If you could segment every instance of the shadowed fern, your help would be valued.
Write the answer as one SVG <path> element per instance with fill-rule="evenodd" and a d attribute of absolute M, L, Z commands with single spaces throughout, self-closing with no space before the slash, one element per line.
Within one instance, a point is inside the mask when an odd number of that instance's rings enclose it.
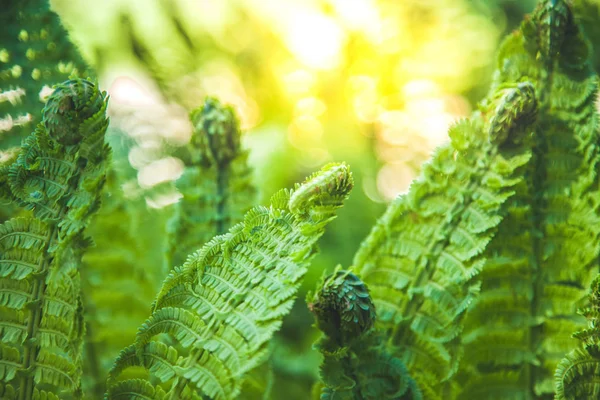
<path fill-rule="evenodd" d="M 74 45 L 70 42 L 67 33 L 61 24 L 58 16 L 50 9 L 49 0 L 7 0 L 2 2 L 2 9 L 0 13 L 0 83 L 0 149 L 5 149 L 18 144 L 39 122 L 39 114 L 53 85 L 66 80 L 71 74 L 80 75 L 87 73 L 85 64 Z M 47 93 L 42 92 L 45 87 Z"/>

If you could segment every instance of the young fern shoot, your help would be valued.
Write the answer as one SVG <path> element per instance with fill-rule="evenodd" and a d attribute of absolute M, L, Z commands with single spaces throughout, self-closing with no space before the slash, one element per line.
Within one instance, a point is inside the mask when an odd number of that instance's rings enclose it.
<path fill-rule="evenodd" d="M 45 105 L 41 124 L 24 142 L 18 156 L 10 165 L 2 167 L 3 179 L 9 185 L 11 199 L 32 212 L 25 216 L 12 219 L 0 225 L 0 376 L 0 398 L 5 399 L 36 399 L 81 398 L 80 378 L 82 337 L 84 330 L 79 271 L 82 254 L 91 241 L 83 234 L 90 217 L 98 209 L 100 192 L 104 182 L 106 165 L 110 152 L 103 139 L 108 123 L 106 116 L 106 94 L 99 91 L 95 85 L 85 80 L 71 80 L 57 86 Z"/>
<path fill-rule="evenodd" d="M 230 229 L 228 233 L 216 237 L 195 253 L 189 256 L 185 264 L 174 269 L 166 279 L 153 305 L 151 317 L 140 327 L 135 344 L 123 350 L 109 376 L 107 399 L 118 399 L 125 395 L 152 396 L 156 398 L 191 399 L 206 396 L 215 400 L 234 399 L 240 392 L 246 374 L 264 361 L 268 341 L 281 325 L 283 316 L 289 312 L 306 269 L 316 250 L 316 242 L 323 233 L 326 224 L 335 218 L 335 210 L 342 205 L 353 185 L 352 177 L 346 164 L 329 164 L 293 190 L 281 190 L 272 197 L 270 207 L 255 207 L 246 213 L 244 220 Z M 128 379 L 124 371 L 135 366 L 143 367 L 150 375 L 142 379 Z M 159 339 L 161 334 L 168 334 L 177 348 L 169 346 Z"/>
<path fill-rule="evenodd" d="M 418 400 L 422 398 L 421 394 L 401 361 L 388 353 L 382 341 L 382 337 L 378 331 L 373 328 L 376 317 L 375 307 L 365 284 L 353 272 L 338 269 L 323 280 L 318 291 L 309 303 L 309 307 L 316 317 L 317 327 L 325 334 L 316 344 L 317 349 L 323 354 L 324 360 L 321 366 L 321 377 L 324 385 L 320 396 L 320 400 L 374 400 L 395 399 Z"/>
<path fill-rule="evenodd" d="M 193 134 L 189 144 L 176 154 L 184 161 L 185 168 L 182 176 L 177 180 L 176 184 L 183 197 L 175 207 L 176 211 L 168 226 L 170 242 L 168 253 L 168 266 L 181 265 L 189 254 L 195 251 L 215 236 L 224 234 L 232 226 L 242 221 L 245 213 L 255 204 L 255 190 L 251 183 L 251 171 L 247 164 L 248 152 L 241 148 L 241 131 L 233 109 L 229 106 L 222 106 L 217 99 L 208 98 L 203 106 L 193 111 L 190 116 L 193 126 Z"/>

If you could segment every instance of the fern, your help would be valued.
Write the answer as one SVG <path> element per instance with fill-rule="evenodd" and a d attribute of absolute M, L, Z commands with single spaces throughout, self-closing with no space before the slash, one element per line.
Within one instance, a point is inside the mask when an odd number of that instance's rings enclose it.
<path fill-rule="evenodd" d="M 25 140 L 16 160 L 4 168 L 12 199 L 32 212 L 28 216 L 11 219 L 0 226 L 0 324 L 2 381 L 0 391 L 5 399 L 62 398 L 80 398 L 81 349 L 84 329 L 78 266 L 83 252 L 90 242 L 83 232 L 90 216 L 98 207 L 109 150 L 104 144 L 104 135 L 108 122 L 105 116 L 107 96 L 86 80 L 72 80 L 57 86 L 44 108 L 42 122 L 35 131 Z"/>
<path fill-rule="evenodd" d="M 534 120 L 536 105 L 533 87 L 528 82 L 516 83 L 498 89 L 473 118 L 458 123 L 450 129 L 451 144 L 438 150 L 424 169 L 421 178 L 413 183 L 408 193 L 395 200 L 362 245 L 354 261 L 362 279 L 369 285 L 378 313 L 378 325 L 387 337 L 392 355 L 402 360 L 417 383 L 425 398 L 450 398 L 452 391 L 445 382 L 455 373 L 461 353 L 460 336 L 464 313 L 479 290 L 478 274 L 484 262 L 482 254 L 506 212 L 503 203 L 514 194 L 514 187 L 522 180 L 517 176 L 531 157 L 530 147 L 531 137 L 530 124 Z"/>
<path fill-rule="evenodd" d="M 173 399 L 197 398 L 199 394 L 216 400 L 234 398 L 239 393 L 245 374 L 261 363 L 266 353 L 266 343 L 280 326 L 282 317 L 289 312 L 308 263 L 314 254 L 316 240 L 322 235 L 325 225 L 335 217 L 335 209 L 341 206 L 353 184 L 348 168 L 345 164 L 331 164 L 292 191 L 282 189 L 271 198 L 271 207 L 255 207 L 247 213 L 243 222 L 233 226 L 227 234 L 215 237 L 200 250 L 190 256 L 183 266 L 174 269 L 165 281 L 153 306 L 152 316 L 140 327 L 135 344 L 125 349 L 118 358 L 109 378 L 108 399 L 117 398 L 126 390 L 132 397 L 141 386 L 136 379 L 117 380 L 124 370 L 134 365 L 144 367 L 152 377 L 142 389 L 159 390 L 158 381 L 168 385 L 167 397 Z M 178 343 L 178 348 L 168 346 L 153 338 L 165 333 Z"/>
<path fill-rule="evenodd" d="M 527 399 L 552 398 L 553 376 L 558 362 L 575 345 L 570 333 L 581 328 L 584 321 L 574 313 L 585 296 L 585 289 L 598 269 L 598 239 L 600 223 L 598 216 L 598 148 L 597 119 L 594 103 L 596 96 L 597 79 L 590 66 L 588 45 L 574 21 L 568 5 L 563 1 L 542 1 L 531 16 L 524 21 L 520 29 L 505 39 L 499 54 L 494 87 L 528 78 L 535 86 L 539 109 L 534 128 L 533 158 L 523 176 L 524 180 L 515 188 L 518 194 L 507 202 L 509 212 L 485 253 L 486 262 L 482 273 L 483 285 L 478 303 L 469 314 L 465 333 L 466 353 L 463 365 L 463 379 L 466 384 L 461 398 Z"/>
<path fill-rule="evenodd" d="M 589 306 L 579 312 L 588 320 L 588 328 L 574 334 L 575 338 L 579 339 L 583 345 L 570 352 L 559 364 L 556 370 L 555 376 L 556 400 L 597 399 L 600 395 L 600 280 L 599 276 L 592 283 L 589 298 Z"/>
<path fill-rule="evenodd" d="M 176 205 L 176 213 L 170 222 L 168 229 L 170 240 L 169 265 L 181 265 L 188 255 L 210 240 L 214 236 L 224 234 L 230 227 L 243 220 L 244 214 L 254 203 L 255 191 L 250 182 L 250 170 L 247 165 L 248 152 L 241 149 L 239 124 L 232 108 L 222 106 L 216 99 L 208 98 L 204 105 L 191 113 L 191 118 L 194 128 L 193 136 L 189 144 L 177 154 L 184 161 L 185 167 L 183 175 L 177 182 L 177 186 L 184 198 Z"/>
<path fill-rule="evenodd" d="M 368 289 L 358 277 L 350 272 L 337 269 L 334 273 L 324 280 L 309 306 L 316 318 L 318 327 L 325 333 L 316 346 L 323 355 L 324 359 L 321 368 L 321 376 L 325 386 L 320 397 L 323 400 L 343 399 L 352 400 L 389 399 L 420 399 L 421 395 L 402 362 L 388 353 L 381 341 L 381 336 L 373 327 L 376 315 L 374 305 L 369 295 Z"/>

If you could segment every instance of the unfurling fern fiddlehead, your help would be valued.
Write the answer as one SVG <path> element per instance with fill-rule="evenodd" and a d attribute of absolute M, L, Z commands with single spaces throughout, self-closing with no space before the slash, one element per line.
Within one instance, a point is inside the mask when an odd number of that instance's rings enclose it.
<path fill-rule="evenodd" d="M 324 385 L 320 398 L 324 400 L 349 400 L 420 399 L 421 395 L 402 362 L 388 353 L 382 342 L 380 334 L 373 328 L 376 316 L 375 309 L 367 288 L 357 276 L 350 272 L 337 269 L 333 274 L 324 279 L 309 305 L 316 318 L 318 327 L 324 334 L 316 346 L 325 357 L 321 367 L 321 375 Z"/>
<path fill-rule="evenodd" d="M 454 388 L 447 382 L 455 374 L 462 351 L 460 338 L 465 312 L 479 290 L 478 276 L 484 261 L 482 254 L 506 212 L 504 204 L 514 193 L 514 188 L 523 180 L 518 176 L 531 158 L 531 124 L 535 119 L 536 103 L 534 89 L 530 83 L 516 81 L 497 90 L 471 119 L 460 122 L 450 128 L 451 145 L 439 149 L 424 169 L 421 177 L 412 184 L 408 193 L 395 200 L 363 243 L 354 260 L 359 275 L 369 287 L 378 313 L 377 327 L 387 336 L 390 353 L 403 362 L 426 399 L 452 398 Z"/>
<path fill-rule="evenodd" d="M 281 190 L 272 197 L 270 207 L 256 207 L 247 212 L 243 222 L 233 226 L 227 234 L 215 237 L 197 252 L 191 255 L 183 266 L 174 269 L 164 283 L 154 304 L 152 315 L 140 328 L 135 344 L 122 351 L 109 378 L 107 399 L 120 399 L 126 393 L 174 399 L 188 399 L 206 396 L 216 400 L 233 399 L 239 393 L 245 374 L 263 361 L 267 342 L 280 327 L 283 316 L 289 312 L 307 265 L 314 254 L 317 239 L 322 235 L 325 225 L 335 217 L 335 210 L 340 207 L 353 185 L 351 174 L 346 164 L 330 164 L 293 190 Z M 150 376 L 142 379 L 118 379 L 131 366 L 143 366 Z M 177 348 L 168 346 L 158 339 L 160 334 L 168 334 L 177 344 Z M 166 384 L 169 388 L 166 393 L 163 388 Z"/>
<path fill-rule="evenodd" d="M 558 362 L 576 345 L 570 334 L 581 328 L 585 321 L 575 313 L 586 295 L 586 289 L 597 272 L 600 233 L 598 177 L 599 167 L 597 117 L 594 103 L 597 91 L 597 78 L 591 69 L 589 45 L 574 21 L 567 2 L 560 0 L 540 1 L 533 14 L 524 20 L 520 28 L 506 38 L 500 49 L 493 87 L 499 87 L 511 82 L 527 79 L 535 85 L 538 104 L 538 115 L 534 125 L 533 158 L 525 171 L 523 183 L 516 188 L 517 193 L 507 204 L 509 212 L 484 254 L 487 259 L 482 274 L 482 290 L 475 308 L 468 313 L 464 336 L 466 352 L 461 367 L 465 386 L 461 398 L 530 399 L 551 399 L 554 391 L 553 376 Z"/>
<path fill-rule="evenodd" d="M 109 150 L 103 141 L 108 122 L 106 115 L 106 95 L 86 80 L 72 80 L 57 86 L 43 110 L 42 124 L 24 142 L 16 160 L 3 170 L 9 174 L 7 180 L 12 198 L 22 206 L 32 211 L 31 216 L 11 219 L 0 226 L 0 310 L 1 368 L 0 396 L 4 399 L 52 399 L 81 397 L 80 378 L 82 337 L 84 330 L 80 289 L 79 266 L 82 253 L 90 243 L 83 233 L 90 216 L 99 206 L 99 194 L 103 184 Z"/>
<path fill-rule="evenodd" d="M 191 113 L 191 119 L 194 129 L 190 143 L 177 154 L 185 164 L 184 174 L 177 180 L 177 187 L 184 196 L 175 207 L 176 212 L 169 224 L 170 244 L 168 255 L 169 266 L 180 265 L 184 262 L 187 256 L 209 241 L 212 237 L 226 233 L 230 227 L 243 220 L 245 212 L 255 205 L 255 191 L 250 181 L 251 172 L 247 164 L 248 152 L 241 148 L 241 134 L 238 121 L 232 108 L 221 105 L 216 99 L 208 98 L 204 105 Z"/>
<path fill-rule="evenodd" d="M 565 358 L 559 363 L 555 375 L 556 400 L 591 400 L 600 398 L 600 276 L 592 282 L 589 298 L 589 306 L 579 312 L 587 319 L 588 328 L 574 334 L 575 338 L 579 339 L 583 345 L 567 354 Z"/>

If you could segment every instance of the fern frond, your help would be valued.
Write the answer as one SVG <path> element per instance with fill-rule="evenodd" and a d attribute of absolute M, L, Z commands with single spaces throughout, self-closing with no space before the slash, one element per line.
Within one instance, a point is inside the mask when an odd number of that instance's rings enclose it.
<path fill-rule="evenodd" d="M 235 398 L 239 394 L 246 374 L 264 361 L 267 342 L 280 327 L 283 316 L 289 312 L 303 275 L 316 249 L 316 241 L 322 235 L 325 223 L 342 204 L 354 184 L 347 165 L 335 164 L 322 169 L 329 179 L 322 181 L 319 173 L 296 188 L 301 191 L 309 187 L 322 194 L 294 209 L 289 204 L 294 191 L 283 190 L 274 195 L 269 208 L 259 207 L 248 213 L 245 220 L 231 228 L 227 234 L 218 236 L 188 258 L 183 267 L 173 270 L 154 303 L 152 315 L 140 329 L 135 345 L 138 360 L 144 358 L 144 351 L 166 334 L 176 343 L 181 357 L 173 367 L 177 375 L 168 381 L 170 388 L 167 394 L 172 399 L 186 399 L 204 395 L 218 400 Z M 107 396 L 111 398 L 112 390 L 128 362 L 122 353 L 111 374 Z M 254 218 L 266 211 L 264 218 Z"/>
<path fill-rule="evenodd" d="M 536 98 L 539 105 L 534 128 L 533 150 L 534 156 L 523 175 L 523 180 L 515 189 L 517 194 L 507 202 L 508 213 L 485 252 L 486 261 L 482 274 L 482 292 L 478 302 L 467 317 L 465 333 L 466 351 L 463 364 L 465 388 L 461 398 L 470 399 L 476 397 L 506 399 L 551 399 L 553 392 L 553 374 L 560 359 L 575 346 L 571 333 L 579 329 L 585 321 L 574 314 L 598 266 L 600 223 L 597 211 L 599 194 L 597 180 L 599 164 L 597 118 L 594 102 L 597 91 L 597 78 L 591 69 L 589 45 L 574 20 L 567 1 L 541 1 L 533 14 L 525 19 L 520 28 L 504 40 L 499 53 L 493 91 L 515 81 L 529 80 L 536 88 Z M 506 376 L 502 384 L 488 386 L 489 377 Z"/>
<path fill-rule="evenodd" d="M 392 355 L 402 360 L 426 398 L 444 398 L 448 386 L 446 382 L 456 371 L 462 353 L 459 336 L 465 312 L 479 291 L 478 275 L 485 261 L 482 255 L 506 212 L 505 203 L 514 193 L 514 188 L 521 180 L 519 174 L 531 159 L 531 124 L 535 119 L 536 103 L 534 87 L 528 82 L 515 82 L 499 89 L 480 106 L 481 110 L 470 119 L 459 122 L 450 128 L 451 144 L 439 149 L 423 170 L 421 177 L 412 184 L 408 193 L 395 200 L 363 243 L 354 260 L 361 277 L 369 287 L 378 312 L 378 327 L 387 337 Z"/>
<path fill-rule="evenodd" d="M 324 400 L 344 399 L 351 400 L 400 399 L 421 399 L 421 393 L 416 387 L 414 381 L 409 375 L 402 361 L 387 352 L 379 334 L 373 328 L 376 316 L 375 307 L 370 297 L 368 289 L 358 277 L 349 271 L 338 270 L 324 279 L 309 306 L 317 321 L 317 327 L 325 334 L 316 345 L 324 357 L 321 367 L 321 377 L 324 384 L 320 398 Z"/>
<path fill-rule="evenodd" d="M 53 393 L 63 397 L 81 398 L 81 350 L 83 330 L 83 312 L 80 299 L 79 266 L 82 252 L 90 244 L 83 232 L 91 214 L 96 210 L 109 151 L 101 139 L 106 129 L 106 96 L 91 83 L 83 80 L 72 80 L 57 86 L 44 108 L 42 122 L 33 134 L 25 140 L 17 157 L 3 172 L 13 197 L 20 205 L 33 211 L 32 216 L 15 218 L 0 225 L 0 334 L 3 344 L 1 362 L 5 370 L 2 381 L 3 387 L 16 391 L 12 398 L 25 399 L 57 398 Z"/>

